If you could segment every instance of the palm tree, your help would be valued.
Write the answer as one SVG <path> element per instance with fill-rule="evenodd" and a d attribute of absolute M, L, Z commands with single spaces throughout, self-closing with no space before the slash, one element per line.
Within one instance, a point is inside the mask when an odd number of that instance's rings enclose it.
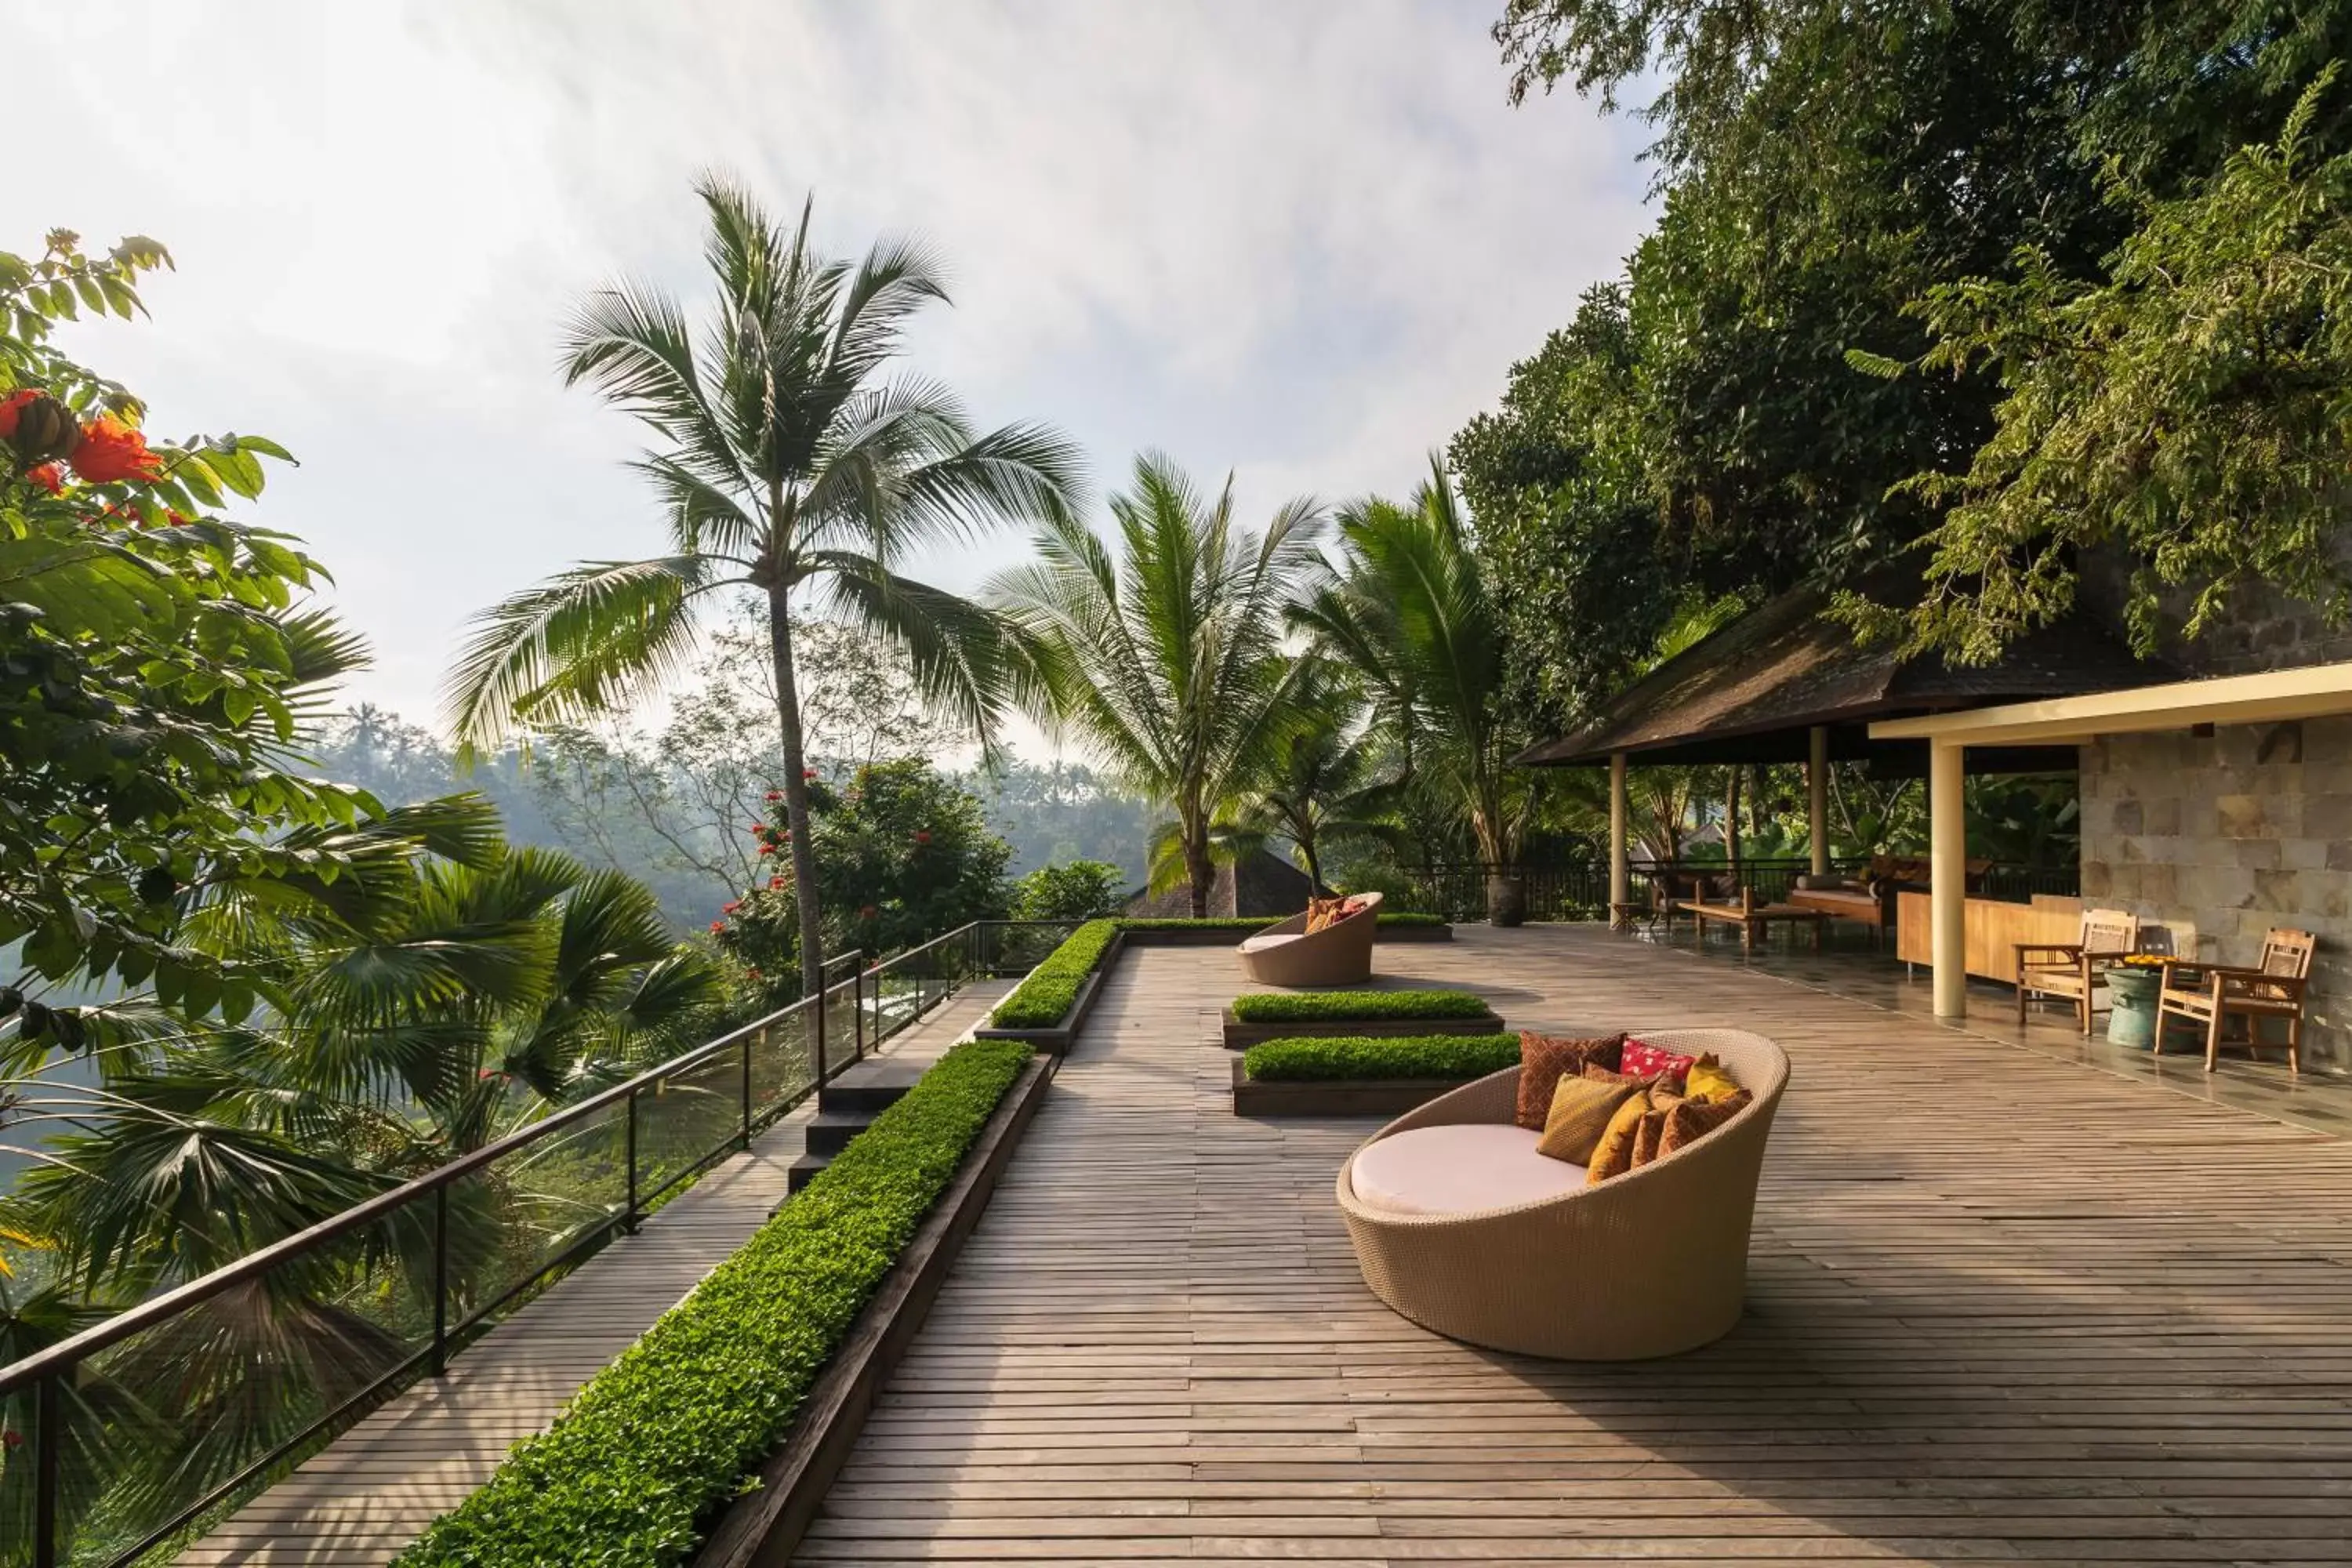
<path fill-rule="evenodd" d="M 1282 505 L 1262 533 L 1235 526 L 1231 481 L 1209 501 L 1167 458 L 1148 453 L 1137 460 L 1131 489 L 1108 503 L 1122 545 L 1119 558 L 1081 521 L 1067 514 L 1048 520 L 1034 538 L 1038 561 L 998 577 L 989 595 L 1013 628 L 1024 663 L 1023 695 L 1049 733 L 1070 733 L 1133 790 L 1164 803 L 1173 814 L 1174 865 L 1189 884 L 1192 913 L 1204 916 L 1213 873 L 1211 840 L 1213 816 L 1255 777 L 1296 716 L 1297 665 L 1280 647 L 1286 611 L 1318 561 L 1318 512 L 1311 500 L 1297 498 Z"/>
<path fill-rule="evenodd" d="M 1400 788 L 1383 764 L 1390 749 L 1381 735 L 1361 722 L 1365 704 L 1339 668 L 1318 658 L 1305 661 L 1297 684 L 1300 721 L 1275 747 L 1265 771 L 1247 785 L 1229 823 L 1217 833 L 1228 856 L 1237 858 L 1276 837 L 1288 840 L 1300 865 L 1317 888 L 1323 885 L 1322 849 L 1335 842 L 1376 841 L 1395 846 L 1405 837 L 1392 818 Z"/>
<path fill-rule="evenodd" d="M 1395 734 L 1414 784 L 1462 810 L 1481 859 L 1488 866 L 1489 918 L 1510 918 L 1514 890 L 1507 879 L 1535 808 L 1536 780 L 1508 764 L 1524 742 L 1496 700 L 1505 679 L 1504 627 L 1439 458 L 1433 455 L 1430 476 L 1403 505 L 1374 498 L 1349 506 L 1339 516 L 1344 561 L 1338 577 L 1319 588 L 1293 617 L 1322 653 L 1356 668 L 1375 697 L 1376 710 Z"/>
<path fill-rule="evenodd" d="M 983 733 L 998 701 L 1002 644 L 993 619 L 966 600 L 898 574 L 911 551 L 1015 519 L 1062 516 L 1076 489 L 1077 458 L 1065 438 L 1038 426 L 1014 426 L 977 436 L 957 399 L 935 383 L 882 379 L 915 310 L 947 297 L 936 262 L 914 243 L 879 242 L 854 267 L 810 249 L 808 205 L 788 233 L 738 188 L 707 176 L 696 184 L 709 218 L 705 255 L 718 291 L 715 310 L 698 333 L 676 300 L 652 286 L 622 281 L 591 295 L 568 331 L 562 370 L 646 423 L 658 439 L 635 467 L 653 483 L 667 513 L 668 550 L 648 560 L 582 563 L 484 612 L 448 684 L 454 728 L 468 746 L 492 742 L 519 726 L 578 719 L 625 703 L 645 681 L 673 673 L 695 637 L 698 608 L 717 590 L 749 587 L 766 607 L 794 886 L 816 887 L 790 605 L 805 586 L 834 614 L 905 650 L 925 698 L 960 724 Z M 798 900 L 803 991 L 820 985 L 820 911 L 814 898 Z"/>
<path fill-rule="evenodd" d="M 94 1026 L 106 1035 L 95 1084 L 37 1073 L 0 1083 L 14 1108 L 8 1152 L 29 1161 L 0 1223 L 47 1266 L 43 1289 L 0 1300 L 0 1336 L 22 1344 L 207 1272 L 498 1138 L 649 1057 L 671 1055 L 719 997 L 716 968 L 674 942 L 649 889 L 550 849 L 488 847 L 463 861 L 428 858 L 378 873 L 345 907 L 230 911 L 200 931 L 276 977 L 280 1007 L 252 1025 L 174 1022 L 126 1006 Z M 85 1394 L 92 1404 L 74 1427 L 75 1506 L 97 1501 L 100 1452 L 131 1518 L 167 1514 L 294 1436 L 405 1354 L 432 1310 L 430 1225 L 405 1211 L 341 1247 L 280 1268 L 262 1289 L 227 1291 L 140 1338 Z M 450 1284 L 461 1310 L 520 1282 L 586 1226 L 609 1221 L 609 1151 L 558 1138 L 449 1189 Z M 18 1512 L 0 1495 L 0 1530 Z"/>

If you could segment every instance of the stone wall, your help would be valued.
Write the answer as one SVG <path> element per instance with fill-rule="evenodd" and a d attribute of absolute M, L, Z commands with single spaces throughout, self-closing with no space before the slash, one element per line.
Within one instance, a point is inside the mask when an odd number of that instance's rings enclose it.
<path fill-rule="evenodd" d="M 2108 737 L 2081 749 L 2082 889 L 2086 902 L 2128 910 L 2146 919 L 2194 925 L 2199 957 L 2222 963 L 2252 963 L 2272 925 L 2310 930 L 2319 937 L 2305 1052 L 2305 1068 L 2352 1071 L 2352 720 L 2331 719 L 2260 727 L 2224 727 L 2205 737 L 2179 731 Z M 2273 659 L 2259 668 L 2309 660 Z"/>

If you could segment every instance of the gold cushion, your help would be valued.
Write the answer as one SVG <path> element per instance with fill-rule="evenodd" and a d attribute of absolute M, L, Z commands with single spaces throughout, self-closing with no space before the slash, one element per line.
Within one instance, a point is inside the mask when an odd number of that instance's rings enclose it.
<path fill-rule="evenodd" d="M 1608 1082 L 1589 1076 L 1560 1075 L 1537 1152 L 1549 1157 L 1578 1164 L 1587 1164 L 1620 1105 L 1642 1092 L 1642 1086 L 1635 1081 Z"/>
<path fill-rule="evenodd" d="M 1670 1110 L 1664 1123 L 1658 1154 L 1670 1154 L 1726 1123 L 1751 1102 L 1753 1097 L 1744 1089 L 1720 1101 L 1685 1100 Z"/>
<path fill-rule="evenodd" d="M 1583 1064 L 1593 1059 L 1613 1060 L 1622 1043 L 1622 1035 L 1591 1038 L 1545 1036 L 1532 1031 L 1521 1031 L 1521 1063 L 1514 1117 L 1519 1127 L 1540 1132 L 1547 1127 L 1554 1091 L 1562 1074 L 1576 1076 Z"/>
<path fill-rule="evenodd" d="M 1710 1053 L 1699 1057 L 1689 1070 L 1684 1089 L 1690 1098 L 1719 1102 L 1743 1091 L 1740 1086 L 1724 1068 L 1716 1056 Z"/>
<path fill-rule="evenodd" d="M 1304 933 L 1314 934 L 1327 929 L 1340 919 L 1346 900 L 1340 897 L 1328 899 L 1309 898 Z"/>
<path fill-rule="evenodd" d="M 1651 1112 L 1647 1094 L 1629 1095 L 1614 1111 L 1587 1164 L 1587 1185 L 1592 1185 L 1631 1170 L 1636 1137 L 1643 1118 Z"/>

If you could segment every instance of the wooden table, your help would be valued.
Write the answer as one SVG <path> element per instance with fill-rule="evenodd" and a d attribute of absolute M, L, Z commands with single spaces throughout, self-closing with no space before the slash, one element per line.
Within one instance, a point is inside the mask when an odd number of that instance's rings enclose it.
<path fill-rule="evenodd" d="M 1785 903 L 1718 904 L 1683 900 L 1674 907 L 1694 918 L 1702 942 L 1708 921 L 1739 926 L 1744 952 L 1751 950 L 1770 923 L 1811 923 L 1817 951 L 1824 946 L 1826 923 L 1833 917 L 1826 910 Z"/>

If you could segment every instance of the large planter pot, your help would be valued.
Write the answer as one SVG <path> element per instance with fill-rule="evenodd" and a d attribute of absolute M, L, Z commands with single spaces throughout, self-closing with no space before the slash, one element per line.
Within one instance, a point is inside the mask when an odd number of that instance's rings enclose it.
<path fill-rule="evenodd" d="M 2105 973 L 2112 1003 L 2106 1038 L 2111 1044 L 2144 1050 L 2158 1050 L 2158 1011 L 2161 971 L 2115 964 Z"/>
<path fill-rule="evenodd" d="M 1523 878 L 1515 873 L 1489 876 L 1485 882 L 1488 922 L 1496 927 L 1517 927 L 1523 923 L 1526 911 L 1526 889 Z"/>

